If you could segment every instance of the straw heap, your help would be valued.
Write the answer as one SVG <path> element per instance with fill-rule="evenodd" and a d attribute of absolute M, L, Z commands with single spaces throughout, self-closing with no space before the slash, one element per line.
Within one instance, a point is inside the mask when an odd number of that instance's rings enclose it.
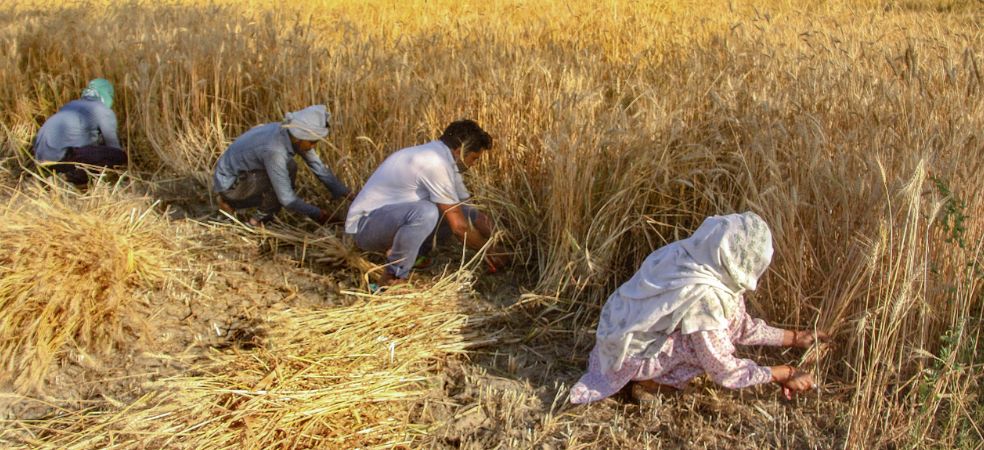
<path fill-rule="evenodd" d="M 135 310 L 143 292 L 165 279 L 176 240 L 172 230 L 147 199 L 125 194 L 119 189 L 98 185 L 84 195 L 57 185 L 45 185 L 12 194 L 0 207 L 0 312 L 0 383 L 12 382 L 19 392 L 35 391 L 41 388 L 53 364 L 73 348 L 84 354 L 99 355 L 126 343 L 125 329 L 142 326 Z"/>
<path fill-rule="evenodd" d="M 302 261 L 307 260 L 342 269 L 346 268 L 353 269 L 363 274 L 368 273 L 375 276 L 382 268 L 367 261 L 355 247 L 333 234 L 320 231 L 314 233 L 294 228 L 274 225 L 262 227 L 252 227 L 236 221 L 228 224 L 216 223 L 210 223 L 206 225 L 218 232 L 213 234 L 231 233 L 243 237 L 243 241 L 256 243 L 265 241 L 276 247 L 282 246 L 300 249 L 300 257 Z"/>
<path fill-rule="evenodd" d="M 116 446 L 128 448 L 159 447 L 200 448 L 311 448 L 389 447 L 412 443 L 415 436 L 428 430 L 413 424 L 410 418 L 413 407 L 433 381 L 445 356 L 463 351 L 468 344 L 463 331 L 467 318 L 454 306 L 467 284 L 460 276 L 446 279 L 426 292 L 399 296 L 372 297 L 352 305 L 317 311 L 284 311 L 270 316 L 266 341 L 254 349 L 211 354 L 208 361 L 194 367 L 190 375 L 171 378 L 146 386 L 153 392 L 121 410 L 80 412 L 37 422 L 24 421 L 19 425 L 33 434 L 20 442 L 27 447 L 87 448 Z"/>

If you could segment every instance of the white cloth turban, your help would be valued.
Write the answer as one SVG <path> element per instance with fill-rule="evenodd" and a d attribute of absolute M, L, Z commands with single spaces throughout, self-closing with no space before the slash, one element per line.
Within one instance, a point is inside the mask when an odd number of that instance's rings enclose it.
<path fill-rule="evenodd" d="M 298 111 L 287 113 L 283 122 L 285 128 L 297 139 L 309 141 L 317 141 L 327 136 L 329 132 L 328 122 L 330 118 L 330 114 L 325 105 L 314 105 Z"/>

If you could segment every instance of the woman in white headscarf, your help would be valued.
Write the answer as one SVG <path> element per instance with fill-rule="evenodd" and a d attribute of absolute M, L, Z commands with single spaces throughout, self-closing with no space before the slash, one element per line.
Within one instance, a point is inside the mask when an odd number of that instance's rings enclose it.
<path fill-rule="evenodd" d="M 596 344 L 590 355 L 588 371 L 571 390 L 570 401 L 577 404 L 592 402 L 611 396 L 633 380 L 632 396 L 641 401 L 666 388 L 683 389 L 692 379 L 706 372 L 715 383 L 735 389 L 771 382 L 781 385 L 786 396 L 817 387 L 811 375 L 789 366 L 762 367 L 750 360 L 735 358 L 735 344 L 810 347 L 817 339 L 826 340 L 827 334 L 774 328 L 746 313 L 743 292 L 754 290 L 760 277 L 768 267 L 773 253 L 771 233 L 766 223 L 755 213 L 708 217 L 691 237 L 665 246 L 649 255 L 635 275 L 612 294 L 604 305 L 597 331 Z"/>

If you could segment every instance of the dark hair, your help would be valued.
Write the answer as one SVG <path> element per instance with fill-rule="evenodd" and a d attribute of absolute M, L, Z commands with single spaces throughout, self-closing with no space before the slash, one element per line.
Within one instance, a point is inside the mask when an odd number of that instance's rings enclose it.
<path fill-rule="evenodd" d="M 474 152 L 491 149 L 492 145 L 492 137 L 475 122 L 468 119 L 453 122 L 446 128 L 440 138 L 441 141 L 451 149 L 461 148 L 463 152 Z"/>

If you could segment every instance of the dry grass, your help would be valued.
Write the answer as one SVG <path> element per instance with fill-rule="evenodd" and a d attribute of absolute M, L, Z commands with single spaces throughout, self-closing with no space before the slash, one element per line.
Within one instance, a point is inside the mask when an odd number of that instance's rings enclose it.
<path fill-rule="evenodd" d="M 778 324 L 834 329 L 838 348 L 820 359 L 816 368 L 826 385 L 847 386 L 852 413 L 843 422 L 844 447 L 928 445 L 949 447 L 980 442 L 984 412 L 977 397 L 982 309 L 983 188 L 984 72 L 982 10 L 976 1 L 839 1 L 802 5 L 767 0 L 748 6 L 733 2 L 523 2 L 303 2 L 287 7 L 259 1 L 202 3 L 193 0 L 166 4 L 96 2 L 52 8 L 21 0 L 0 15 L 0 134 L 9 166 L 28 165 L 27 145 L 40 120 L 75 95 L 87 79 L 101 75 L 117 82 L 121 133 L 132 153 L 132 170 L 148 179 L 179 176 L 206 191 L 211 165 L 231 139 L 257 123 L 281 119 L 283 112 L 317 102 L 328 103 L 338 121 L 322 156 L 348 183 L 357 187 L 390 151 L 432 138 L 449 120 L 468 115 L 489 128 L 497 142 L 494 157 L 468 177 L 480 202 L 497 214 L 518 260 L 538 322 L 530 333 L 556 337 L 576 353 L 588 350 L 588 332 L 607 293 L 652 249 L 684 235 L 709 214 L 751 209 L 763 216 L 774 229 L 776 259 L 759 292 L 749 299 L 753 311 Z M 325 198 L 313 177 L 304 173 L 299 181 L 303 197 Z"/>
<path fill-rule="evenodd" d="M 12 383 L 18 392 L 39 391 L 50 372 L 60 359 L 72 354 L 81 359 L 98 357 L 127 346 L 147 325 L 142 318 L 149 295 L 165 283 L 180 247 L 175 229 L 157 212 L 149 199 L 127 194 L 113 186 L 101 185 L 83 194 L 56 183 L 42 181 L 21 191 L 11 191 L 0 208 L 0 311 L 0 361 L 4 370 L 0 373 L 0 383 Z"/>
<path fill-rule="evenodd" d="M 353 269 L 359 273 L 374 277 L 378 276 L 381 267 L 368 262 L 353 244 L 332 234 L 324 234 L 288 227 L 271 226 L 254 228 L 232 219 L 233 223 L 225 224 L 204 224 L 212 228 L 211 232 L 220 235 L 225 240 L 235 236 L 248 241 L 254 241 L 261 245 L 268 245 L 275 248 L 283 246 L 295 249 L 299 252 L 298 258 L 302 263 L 307 261 L 340 269 Z"/>
<path fill-rule="evenodd" d="M 18 424 L 27 433 L 11 441 L 28 448 L 136 448 L 155 447 L 198 448 L 390 448 L 396 445 L 409 445 L 429 428 L 412 422 L 410 415 L 417 400 L 441 381 L 436 375 L 447 357 L 464 351 L 472 338 L 463 329 L 467 322 L 479 320 L 456 311 L 460 295 L 468 295 L 468 272 L 459 272 L 420 293 L 367 297 L 347 306 L 315 311 L 283 311 L 272 315 L 264 325 L 265 333 L 245 340 L 249 347 L 209 355 L 208 361 L 197 362 L 193 374 L 161 380 L 150 387 L 155 392 L 120 410 L 78 412 Z"/>

